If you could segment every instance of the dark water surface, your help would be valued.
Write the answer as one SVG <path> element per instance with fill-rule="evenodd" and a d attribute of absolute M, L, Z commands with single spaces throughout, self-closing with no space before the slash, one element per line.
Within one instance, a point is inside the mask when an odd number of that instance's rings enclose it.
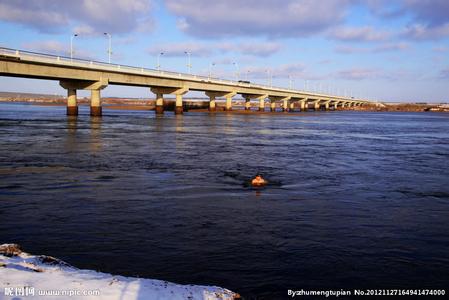
<path fill-rule="evenodd" d="M 65 117 L 65 107 L 45 107 L 11 104 L 0 104 L 0 242 L 19 242 L 27 252 L 56 256 L 80 268 L 95 269 L 116 274 L 162 279 L 179 283 L 218 285 L 240 293 L 247 299 L 287 299 L 287 289 L 366 288 L 447 288 L 449 280 L 449 114 L 340 112 L 275 115 L 253 115 L 190 113 L 177 117 L 170 113 L 156 118 L 152 112 L 106 111 L 103 119 L 91 119 L 83 106 L 77 120 Z M 260 190 L 245 187 L 244 183 L 259 171 L 275 184 Z"/>

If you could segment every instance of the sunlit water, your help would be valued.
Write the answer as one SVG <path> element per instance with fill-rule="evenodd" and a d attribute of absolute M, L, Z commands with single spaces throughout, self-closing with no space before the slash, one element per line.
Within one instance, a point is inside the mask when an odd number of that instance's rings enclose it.
<path fill-rule="evenodd" d="M 52 255 L 80 268 L 95 269 L 116 274 L 162 279 L 179 283 L 218 285 L 240 293 L 247 299 L 287 299 L 287 289 L 364 288 L 447 288 L 449 277 L 449 114 L 429 113 L 377 113 L 355 112 L 303 113 L 279 115 L 253 115 L 189 113 L 176 117 L 170 113 L 158 118 L 151 112 L 105 110 L 103 119 L 91 119 L 83 106 L 77 119 L 66 118 L 65 107 L 46 107 L 12 104 L 0 104 L 0 242 L 15 242 L 31 253 Z M 257 172 L 264 174 L 272 184 L 259 190 L 244 185 Z"/>

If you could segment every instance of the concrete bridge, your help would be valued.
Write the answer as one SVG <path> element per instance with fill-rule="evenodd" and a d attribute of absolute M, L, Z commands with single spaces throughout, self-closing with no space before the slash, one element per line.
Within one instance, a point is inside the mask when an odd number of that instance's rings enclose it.
<path fill-rule="evenodd" d="M 163 99 L 164 95 L 171 94 L 176 96 L 175 111 L 176 115 L 183 113 L 183 95 L 190 91 L 203 91 L 210 98 L 209 111 L 216 111 L 216 99 L 223 96 L 226 100 L 225 110 L 232 110 L 233 104 L 233 97 L 239 94 L 245 99 L 245 109 L 250 109 L 252 100 L 258 100 L 260 111 L 265 111 L 267 101 L 271 111 L 275 111 L 277 102 L 282 102 L 282 111 L 288 111 L 294 108 L 295 103 L 299 103 L 300 110 L 305 111 L 311 106 L 316 110 L 323 108 L 329 110 L 363 105 L 370 102 L 364 100 L 302 91 L 237 81 L 233 81 L 194 75 L 133 67 L 76 59 L 4 48 L 0 48 L 0 76 L 6 76 L 52 80 L 58 80 L 61 86 L 67 90 L 67 115 L 78 115 L 77 96 L 77 90 L 91 90 L 90 115 L 95 116 L 102 116 L 101 97 L 101 91 L 109 85 L 118 85 L 148 87 L 156 96 L 156 114 L 164 113 Z"/>

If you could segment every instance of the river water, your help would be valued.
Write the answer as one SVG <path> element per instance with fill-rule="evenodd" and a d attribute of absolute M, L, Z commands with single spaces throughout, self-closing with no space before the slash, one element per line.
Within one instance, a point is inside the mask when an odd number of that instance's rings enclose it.
<path fill-rule="evenodd" d="M 28 253 L 52 255 L 80 268 L 89 268 L 122 275 L 161 279 L 181 283 L 216 285 L 228 288 L 249 299 L 285 299 L 288 289 L 421 288 L 446 288 L 449 281 L 449 113 L 426 113 L 313 112 L 258 115 L 188 113 L 176 117 L 169 112 L 161 118 L 148 111 L 105 111 L 102 119 L 90 118 L 86 107 L 80 107 L 80 116 L 76 119 L 65 117 L 65 107 L 45 107 L 16 104 L 0 104 L 0 242 L 20 243 Z M 251 189 L 245 183 L 259 171 L 272 183 L 263 189 Z"/>

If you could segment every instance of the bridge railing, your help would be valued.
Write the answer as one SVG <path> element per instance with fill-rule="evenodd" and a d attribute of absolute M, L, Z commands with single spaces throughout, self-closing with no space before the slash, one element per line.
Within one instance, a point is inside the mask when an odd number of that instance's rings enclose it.
<path fill-rule="evenodd" d="M 327 95 L 318 93 L 313 93 L 306 91 L 289 89 L 280 87 L 274 87 L 270 85 L 247 83 L 199 75 L 188 74 L 184 73 L 161 70 L 117 64 L 112 64 L 98 61 L 47 54 L 21 50 L 0 47 L 0 56 L 7 57 L 13 59 L 60 65 L 71 67 L 79 67 L 97 69 L 107 71 L 154 76 L 176 79 L 222 84 L 232 86 L 238 86 L 263 89 L 265 90 L 282 92 L 297 93 L 317 97 L 321 96 L 328 97 L 331 95 Z M 346 99 L 345 97 L 339 96 L 332 96 L 333 97 L 339 99 Z"/>

